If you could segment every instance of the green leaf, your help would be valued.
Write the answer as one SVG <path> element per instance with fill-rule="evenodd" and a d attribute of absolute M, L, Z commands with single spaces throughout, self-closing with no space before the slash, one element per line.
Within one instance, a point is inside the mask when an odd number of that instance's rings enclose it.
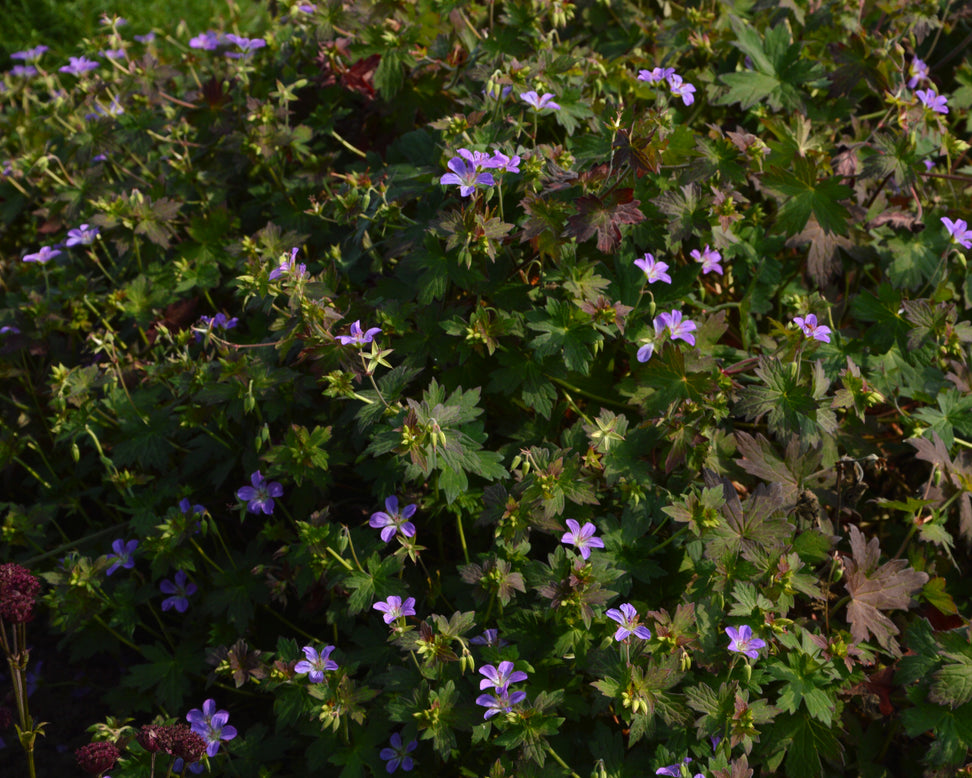
<path fill-rule="evenodd" d="M 847 233 L 848 210 L 838 201 L 849 199 L 853 191 L 835 178 L 818 179 L 815 164 L 807 159 L 796 158 L 794 162 L 794 172 L 772 167 L 771 173 L 764 178 L 764 185 L 781 196 L 782 202 L 777 218 L 777 225 L 788 235 L 793 236 L 804 231 L 812 214 L 824 232 L 842 235 Z"/>
<path fill-rule="evenodd" d="M 961 655 L 950 654 L 948 657 L 956 661 L 945 665 L 934 674 L 928 700 L 939 704 L 946 705 L 953 709 L 968 702 L 972 701 L 972 657 Z"/>

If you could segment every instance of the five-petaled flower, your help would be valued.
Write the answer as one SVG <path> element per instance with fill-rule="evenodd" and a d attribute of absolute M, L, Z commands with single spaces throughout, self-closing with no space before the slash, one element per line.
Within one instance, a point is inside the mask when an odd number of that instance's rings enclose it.
<path fill-rule="evenodd" d="M 744 654 L 752 659 L 758 659 L 758 649 L 762 648 L 766 646 L 766 642 L 753 636 L 752 629 L 747 625 L 743 625 L 738 629 L 731 627 L 726 628 L 725 633 L 730 639 L 729 651 Z"/>
<path fill-rule="evenodd" d="M 505 172 L 520 173 L 519 165 L 521 161 L 520 156 L 516 155 L 510 157 L 497 150 L 493 154 L 484 167 L 503 170 Z"/>
<path fill-rule="evenodd" d="M 409 754 L 417 748 L 417 740 L 413 740 L 406 744 L 403 743 L 400 733 L 394 732 L 390 739 L 390 747 L 383 748 L 379 753 L 380 758 L 386 761 L 386 770 L 389 774 L 394 773 L 399 766 L 405 771 L 412 771 L 414 764 L 413 759 Z"/>
<path fill-rule="evenodd" d="M 649 83 L 659 83 L 670 79 L 675 73 L 675 68 L 666 68 L 656 67 L 651 70 L 644 69 L 640 70 L 637 79 Z"/>
<path fill-rule="evenodd" d="M 384 601 L 378 602 L 373 605 L 373 609 L 383 612 L 383 620 L 385 624 L 390 624 L 400 618 L 417 615 L 414 608 L 415 600 L 412 596 L 407 598 L 403 601 L 399 596 L 390 596 Z"/>
<path fill-rule="evenodd" d="M 244 486 L 237 490 L 236 494 L 237 498 L 247 502 L 247 511 L 251 513 L 263 513 L 267 515 L 272 515 L 274 511 L 274 499 L 283 495 L 282 486 L 277 482 L 267 482 L 258 469 L 251 474 L 251 486 Z"/>
<path fill-rule="evenodd" d="M 204 738 L 207 744 L 206 753 L 209 757 L 214 757 L 218 751 L 220 742 L 234 739 L 237 734 L 236 728 L 228 724 L 229 716 L 228 712 L 224 710 L 217 711 L 214 699 L 207 699 L 204 703 L 202 709 L 193 709 L 186 715 L 186 719 L 190 724 L 192 731 Z"/>
<path fill-rule="evenodd" d="M 214 50 L 225 41 L 225 37 L 223 34 L 209 30 L 190 39 L 189 44 L 190 48 L 208 50 Z"/>
<path fill-rule="evenodd" d="M 697 262 L 702 264 L 702 273 L 707 274 L 711 272 L 716 272 L 720 275 L 723 275 L 723 269 L 720 264 L 722 258 L 719 250 L 711 249 L 707 243 L 704 250 L 700 253 L 697 249 L 690 252 L 690 256 Z"/>
<path fill-rule="evenodd" d="M 85 56 L 77 57 L 72 57 L 69 57 L 69 64 L 59 68 L 60 72 L 79 76 L 86 72 L 99 68 L 99 63 L 89 60 Z"/>
<path fill-rule="evenodd" d="M 291 275 L 298 279 L 303 278 L 306 274 L 306 265 L 302 263 L 296 264 L 296 258 L 299 251 L 298 247 L 291 248 L 291 255 L 289 259 L 284 258 L 278 267 L 269 273 L 269 280 L 274 280 L 285 275 Z"/>
<path fill-rule="evenodd" d="M 375 335 L 381 333 L 381 328 L 375 327 L 369 329 L 363 333 L 360 323 L 360 320 L 356 320 L 351 326 L 349 335 L 339 335 L 335 338 L 343 345 L 361 345 L 372 342 Z"/>
<path fill-rule="evenodd" d="M 666 263 L 656 260 L 651 253 L 646 253 L 643 258 L 635 260 L 634 264 L 643 270 L 646 275 L 649 284 L 653 284 L 660 281 L 669 284 L 673 282 L 667 271 L 670 266 Z"/>
<path fill-rule="evenodd" d="M 811 313 L 805 317 L 795 317 L 794 321 L 806 337 L 818 340 L 826 343 L 830 343 L 830 339 L 831 329 L 824 325 L 818 324 L 817 317 Z"/>
<path fill-rule="evenodd" d="M 234 328 L 238 325 L 239 319 L 236 317 L 229 318 L 223 313 L 217 313 L 213 317 L 202 315 L 194 328 L 194 338 L 197 343 L 201 341 L 205 332 L 219 329 L 226 330 Z"/>
<path fill-rule="evenodd" d="M 696 90 L 695 86 L 687 82 L 683 82 L 682 77 L 674 73 L 668 77 L 669 86 L 672 94 L 682 99 L 684 105 L 688 106 L 694 103 L 694 93 Z"/>
<path fill-rule="evenodd" d="M 682 311 L 674 310 L 669 313 L 665 311 L 654 319 L 653 325 L 657 334 L 661 334 L 667 328 L 672 340 L 680 339 L 694 346 L 696 341 L 692 332 L 697 329 L 697 325 L 692 321 L 688 319 L 683 319 Z"/>
<path fill-rule="evenodd" d="M 492 665 L 486 665 L 480 668 L 478 672 L 484 676 L 480 683 L 480 691 L 492 688 L 501 693 L 507 692 L 510 684 L 528 680 L 528 675 L 524 671 L 514 671 L 514 663 L 510 661 L 502 661 L 497 668 Z"/>
<path fill-rule="evenodd" d="M 406 538 L 415 537 L 416 529 L 413 523 L 408 520 L 417 512 L 417 504 L 409 504 L 399 511 L 398 497 L 393 495 L 385 499 L 385 511 L 374 512 L 370 517 L 369 524 L 372 528 L 381 529 L 380 535 L 382 540 L 387 543 L 399 532 Z"/>
<path fill-rule="evenodd" d="M 633 634 L 637 637 L 648 641 L 651 637 L 651 632 L 647 627 L 638 624 L 639 618 L 635 608 L 629 603 L 624 603 L 617 609 L 608 609 L 605 614 L 620 625 L 614 635 L 615 641 L 623 641 Z"/>
<path fill-rule="evenodd" d="M 85 223 L 74 229 L 69 230 L 67 239 L 64 244 L 68 247 L 78 245 L 90 245 L 100 233 L 98 227 L 92 227 Z"/>
<path fill-rule="evenodd" d="M 936 113 L 943 114 L 948 114 L 949 110 L 947 106 L 948 99 L 946 96 L 937 94 L 934 89 L 928 89 L 926 90 L 917 90 L 915 94 L 925 107 Z"/>
<path fill-rule="evenodd" d="M 655 775 L 671 776 L 677 778 L 682 775 L 681 770 L 681 764 L 674 764 L 657 769 Z M 692 762 L 692 757 L 687 757 L 683 760 L 682 764 L 688 764 Z"/>
<path fill-rule="evenodd" d="M 911 90 L 922 81 L 927 80 L 929 76 L 928 66 L 925 62 L 915 57 L 909 67 L 908 73 L 910 77 L 908 82 L 908 86 Z"/>
<path fill-rule="evenodd" d="M 573 519 L 567 519 L 566 523 L 570 531 L 566 532 L 562 537 L 561 543 L 575 545 L 583 558 L 585 560 L 589 558 L 592 548 L 604 548 L 604 544 L 602 540 L 594 536 L 597 530 L 596 526 L 591 522 L 586 522 L 582 528 L 577 521 Z"/>
<path fill-rule="evenodd" d="M 307 674 L 310 683 L 320 683 L 324 681 L 324 672 L 337 670 L 339 665 L 328 657 L 335 650 L 335 646 L 326 646 L 319 652 L 311 646 L 305 646 L 302 650 L 306 658 L 296 663 L 294 669 L 297 674 Z"/>
<path fill-rule="evenodd" d="M 517 691 L 510 693 L 506 690 L 497 694 L 483 694 L 476 698 L 476 704 L 488 708 L 483 717 L 487 720 L 501 712 L 507 713 L 511 711 L 513 706 L 525 700 L 527 696 L 526 692 L 522 691 Z"/>
<path fill-rule="evenodd" d="M 132 569 L 135 563 L 133 556 L 134 552 L 139 544 L 138 540 L 131 540 L 126 542 L 124 539 L 116 539 L 112 544 L 113 554 L 106 558 L 112 563 L 106 572 L 106 576 L 111 576 L 118 568 Z"/>
<path fill-rule="evenodd" d="M 15 52 L 10 55 L 11 59 L 18 59 L 27 62 L 36 62 L 45 52 L 49 50 L 49 47 L 45 45 L 39 45 L 33 48 L 21 51 Z"/>
<path fill-rule="evenodd" d="M 43 246 L 38 252 L 27 254 L 22 258 L 22 261 L 27 262 L 31 262 L 46 263 L 55 257 L 60 255 L 61 251 L 48 246 Z"/>
<path fill-rule="evenodd" d="M 560 110 L 561 106 L 553 101 L 554 93 L 545 93 L 541 96 L 535 91 L 531 90 L 520 94 L 520 98 L 527 103 L 532 106 L 538 111 L 548 108 L 554 110 Z"/>
<path fill-rule="evenodd" d="M 188 609 L 189 603 L 188 597 L 197 592 L 197 586 L 191 582 L 187 582 L 187 577 L 185 571 L 179 570 L 174 577 L 174 582 L 167 579 L 161 580 L 160 589 L 164 594 L 172 595 L 163 600 L 161 605 L 163 612 L 174 608 L 178 613 L 183 613 Z"/>
<path fill-rule="evenodd" d="M 951 236 L 953 242 L 961 245 L 967 249 L 972 248 L 972 230 L 969 230 L 965 220 L 959 219 L 953 221 L 947 217 L 942 217 L 941 221 Z"/>
<path fill-rule="evenodd" d="M 452 157 L 446 165 L 451 172 L 445 174 L 440 177 L 440 185 L 460 185 L 460 196 L 465 197 L 472 196 L 477 185 L 483 185 L 490 186 L 495 185 L 495 180 L 491 174 L 486 172 L 481 172 L 481 166 L 461 157 Z M 460 153 L 468 150 L 460 149 Z"/>
<path fill-rule="evenodd" d="M 235 59 L 248 58 L 252 51 L 265 47 L 267 42 L 262 38 L 248 38 L 231 33 L 224 36 L 225 42 L 235 45 L 241 52 L 226 52 L 226 57 Z"/>

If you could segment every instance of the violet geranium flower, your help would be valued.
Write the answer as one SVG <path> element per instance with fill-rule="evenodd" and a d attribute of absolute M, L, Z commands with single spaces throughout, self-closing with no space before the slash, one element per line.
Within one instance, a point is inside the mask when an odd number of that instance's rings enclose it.
<path fill-rule="evenodd" d="M 514 671 L 514 663 L 510 661 L 502 661 L 496 668 L 492 665 L 486 665 L 480 668 L 478 672 L 485 677 L 480 682 L 480 691 L 492 688 L 501 694 L 505 694 L 508 690 L 510 684 L 528 680 L 528 675 L 523 671 Z"/>
<path fill-rule="evenodd" d="M 108 556 L 108 560 L 112 563 L 106 572 L 106 576 L 111 576 L 118 568 L 130 569 L 134 567 L 135 562 L 133 556 L 134 552 L 139 544 L 138 540 L 131 540 L 126 542 L 124 539 L 116 539 L 112 544 L 113 554 Z"/>
<path fill-rule="evenodd" d="M 356 320 L 351 326 L 349 335 L 339 335 L 334 337 L 343 345 L 361 345 L 372 342 L 373 338 L 382 331 L 381 328 L 375 327 L 369 329 L 365 332 L 363 332 L 360 324 L 360 320 Z"/>
<path fill-rule="evenodd" d="M 269 280 L 275 280 L 285 275 L 291 275 L 298 279 L 303 278 L 306 274 L 306 265 L 302 263 L 296 264 L 296 258 L 300 248 L 295 247 L 291 249 L 291 255 L 289 261 L 285 258 L 276 269 L 270 272 L 269 276 Z"/>
<path fill-rule="evenodd" d="M 492 174 L 485 172 L 481 172 L 480 167 L 458 156 L 450 159 L 447 166 L 451 172 L 445 174 L 440 177 L 440 185 L 460 185 L 460 196 L 465 197 L 471 197 L 477 185 L 492 186 L 496 184 Z"/>
<path fill-rule="evenodd" d="M 373 605 L 373 609 L 377 610 L 383 613 L 383 620 L 385 624 L 390 624 L 396 621 L 397 619 L 416 615 L 414 607 L 416 600 L 412 597 L 405 598 L 404 603 L 401 598 L 397 596 L 390 596 L 384 601 L 378 602 Z"/>
<path fill-rule="evenodd" d="M 251 486 L 241 487 L 236 493 L 237 498 L 247 502 L 247 512 L 252 513 L 263 513 L 267 515 L 272 515 L 274 511 L 274 499 L 283 495 L 282 486 L 277 482 L 267 482 L 258 469 L 251 474 Z"/>
<path fill-rule="evenodd" d="M 487 720 L 501 712 L 507 713 L 511 711 L 513 706 L 525 700 L 527 696 L 526 692 L 522 691 L 516 691 L 511 693 L 505 691 L 494 694 L 483 694 L 476 698 L 476 704 L 487 708 L 483 718 Z"/>
<path fill-rule="evenodd" d="M 646 252 L 643 258 L 635 260 L 634 264 L 638 267 L 643 270 L 646 275 L 649 284 L 653 284 L 660 281 L 671 285 L 672 281 L 670 275 L 666 272 L 670 266 L 666 263 L 656 260 L 652 254 Z"/>
<path fill-rule="evenodd" d="M 27 262 L 37 262 L 42 264 L 46 263 L 55 257 L 60 255 L 61 251 L 48 246 L 43 246 L 38 252 L 27 254 L 22 258 L 22 261 Z"/>
<path fill-rule="evenodd" d="M 830 339 L 831 329 L 824 325 L 818 324 L 815 314 L 809 314 L 805 317 L 795 317 L 794 321 L 806 337 L 814 339 L 826 343 L 830 343 Z"/>
<path fill-rule="evenodd" d="M 241 51 L 237 52 L 226 52 L 226 57 L 235 59 L 248 58 L 252 52 L 266 46 L 266 41 L 262 38 L 248 38 L 230 33 L 225 35 L 225 41 L 234 45 Z"/>
<path fill-rule="evenodd" d="M 674 310 L 669 313 L 664 312 L 655 318 L 653 324 L 657 334 L 659 334 L 667 328 L 672 340 L 680 339 L 694 346 L 695 344 L 695 337 L 691 333 L 697 329 L 697 325 L 692 321 L 688 319 L 683 319 L 682 311 Z"/>
<path fill-rule="evenodd" d="M 11 59 L 18 59 L 28 63 L 37 61 L 45 52 L 49 50 L 49 47 L 45 45 L 39 45 L 33 48 L 21 51 L 15 52 L 10 55 Z"/>
<path fill-rule="evenodd" d="M 647 627 L 638 624 L 639 618 L 635 608 L 629 603 L 624 603 L 617 609 L 608 609 L 605 614 L 620 625 L 616 631 L 614 637 L 616 641 L 623 641 L 633 634 L 637 637 L 648 641 L 651 637 L 651 632 Z"/>
<path fill-rule="evenodd" d="M 546 108 L 554 110 L 560 110 L 561 106 L 553 101 L 554 93 L 545 93 L 541 96 L 535 91 L 532 90 L 519 95 L 521 99 L 533 107 L 537 112 Z"/>
<path fill-rule="evenodd" d="M 720 264 L 722 258 L 720 252 L 714 249 L 711 249 L 707 243 L 703 252 L 699 252 L 697 249 L 690 252 L 690 256 L 697 262 L 702 264 L 702 273 L 707 274 L 711 272 L 716 272 L 720 275 L 723 275 L 723 269 Z"/>
<path fill-rule="evenodd" d="M 59 72 L 75 75 L 79 76 L 87 72 L 99 68 L 99 63 L 92 61 L 81 55 L 81 57 L 69 57 L 69 64 L 59 68 Z"/>
<path fill-rule="evenodd" d="M 656 67 L 651 70 L 644 69 L 640 70 L 636 80 L 652 83 L 659 83 L 667 80 L 675 74 L 675 68 L 666 68 Z"/>
<path fill-rule="evenodd" d="M 194 594 L 197 590 L 197 586 L 191 582 L 187 582 L 187 577 L 185 571 L 179 570 L 174 577 L 174 581 L 163 579 L 159 586 L 162 593 L 170 595 L 162 602 L 161 607 L 164 612 L 174 608 L 178 613 L 183 613 L 188 609 L 189 603 L 188 597 Z"/>
<path fill-rule="evenodd" d="M 758 659 L 758 649 L 762 648 L 766 646 L 766 642 L 753 636 L 752 629 L 747 625 L 743 625 L 737 629 L 732 627 L 725 628 L 725 633 L 730 639 L 729 651 L 744 654 L 752 659 Z"/>
<path fill-rule="evenodd" d="M 193 709 L 186 715 L 186 719 L 190 724 L 192 731 L 204 738 L 207 743 L 206 753 L 210 757 L 214 757 L 219 750 L 220 742 L 234 739 L 237 735 L 237 730 L 232 726 L 228 724 L 229 716 L 228 712 L 224 710 L 217 711 L 214 699 L 207 699 L 204 703 L 202 709 Z"/>
<path fill-rule="evenodd" d="M 414 762 L 409 754 L 417 748 L 417 740 L 413 740 L 404 745 L 400 733 L 396 732 L 391 735 L 390 742 L 390 747 L 383 748 L 379 753 L 379 757 L 386 761 L 386 771 L 390 774 L 395 772 L 399 766 L 406 772 L 413 770 Z"/>
<path fill-rule="evenodd" d="M 908 84 L 908 88 L 913 89 L 921 82 L 929 78 L 929 72 L 927 64 L 915 56 L 907 72 L 910 77 Z"/>
<path fill-rule="evenodd" d="M 369 524 L 372 528 L 381 529 L 381 540 L 387 543 L 399 532 L 406 538 L 415 537 L 416 529 L 413 523 L 408 520 L 417 512 L 417 504 L 410 504 L 399 510 L 398 497 L 393 495 L 385 499 L 385 511 L 374 512 L 370 517 Z"/>
<path fill-rule="evenodd" d="M 668 78 L 669 86 L 672 94 L 682 99 L 684 105 L 688 106 L 693 104 L 695 99 L 694 94 L 696 90 L 695 86 L 689 83 L 683 81 L 682 77 L 673 73 Z"/>
<path fill-rule="evenodd" d="M 305 646 L 302 650 L 306 658 L 296 663 L 294 669 L 297 674 L 307 674 L 310 683 L 320 683 L 324 681 L 324 672 L 337 670 L 339 665 L 328 657 L 335 650 L 335 646 L 326 646 L 319 651 L 310 646 Z"/>
<path fill-rule="evenodd" d="M 924 106 L 935 113 L 944 114 L 948 114 L 949 110 L 947 106 L 948 99 L 946 96 L 937 94 L 933 88 L 925 90 L 917 90 L 915 93 Z"/>
<path fill-rule="evenodd" d="M 96 239 L 99 234 L 99 229 L 91 226 L 85 223 L 74 229 L 69 230 L 65 244 L 68 248 L 77 245 L 90 245 Z"/>
<path fill-rule="evenodd" d="M 961 245 L 967 249 L 972 248 L 972 230 L 969 230 L 965 220 L 959 219 L 953 221 L 947 217 L 942 217 L 941 221 L 951 236 L 953 242 Z"/>
<path fill-rule="evenodd" d="M 596 526 L 591 522 L 586 522 L 582 528 L 577 521 L 573 519 L 567 519 L 566 523 L 570 531 L 566 532 L 562 537 L 561 543 L 574 545 L 585 560 L 589 558 L 592 548 L 604 548 L 604 544 L 602 540 L 594 536 L 597 530 Z"/>

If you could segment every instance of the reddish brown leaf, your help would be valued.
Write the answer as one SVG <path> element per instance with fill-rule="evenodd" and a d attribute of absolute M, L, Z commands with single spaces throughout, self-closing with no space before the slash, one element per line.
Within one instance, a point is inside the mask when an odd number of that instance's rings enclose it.
<path fill-rule="evenodd" d="M 577 213 L 568 219 L 568 225 L 564 232 L 566 237 L 574 237 L 581 243 L 597 234 L 597 248 L 604 253 L 612 253 L 621 242 L 620 224 L 638 224 L 645 218 L 639 209 L 640 201 L 633 199 L 632 189 L 622 189 L 614 192 L 604 199 L 591 195 L 582 196 L 576 201 Z"/>

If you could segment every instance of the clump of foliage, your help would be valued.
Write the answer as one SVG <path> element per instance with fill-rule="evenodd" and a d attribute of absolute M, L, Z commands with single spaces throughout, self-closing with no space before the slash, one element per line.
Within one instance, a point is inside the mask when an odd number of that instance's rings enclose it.
<path fill-rule="evenodd" d="M 947 774 L 965 766 L 972 741 L 972 667 L 967 549 L 972 541 L 972 293 L 968 142 L 972 71 L 963 46 L 971 23 L 962 9 L 909 1 L 639 4 L 624 0 L 373 3 L 277 3 L 270 17 L 229 8 L 213 29 L 140 29 L 111 17 L 67 59 L 39 44 L 15 53 L 1 93 L 0 453 L 2 561 L 42 584 L 39 602 L 0 576 L 0 620 L 17 703 L 7 743 L 32 751 L 57 710 L 29 710 L 29 634 L 57 636 L 59 661 L 76 668 L 108 656 L 120 679 L 97 692 L 107 718 L 71 735 L 82 769 L 118 778 L 209 770 L 240 775 L 427 773 L 530 776 Z"/>

